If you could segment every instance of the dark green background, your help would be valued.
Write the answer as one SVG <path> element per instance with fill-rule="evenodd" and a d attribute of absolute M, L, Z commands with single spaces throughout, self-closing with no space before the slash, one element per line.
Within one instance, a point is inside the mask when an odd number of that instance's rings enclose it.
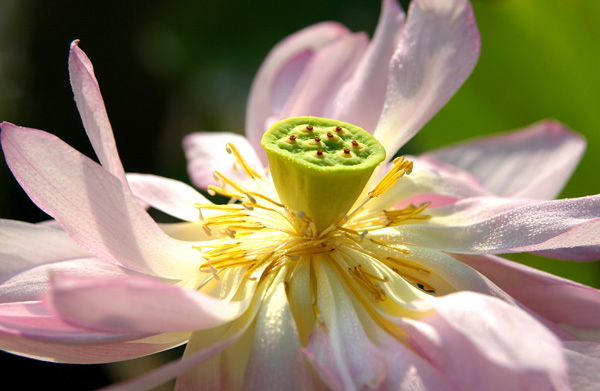
<path fill-rule="evenodd" d="M 372 33 L 377 21 L 380 5 L 378 1 L 341 0 L 271 1 L 88 1 L 0 0 L 0 119 L 52 132 L 88 156 L 93 156 L 76 110 L 68 80 L 67 61 L 69 42 L 77 37 L 94 64 L 126 171 L 159 174 L 188 182 L 180 140 L 183 135 L 198 130 L 243 132 L 246 99 L 252 78 L 269 49 L 282 38 L 305 26 L 324 20 L 338 20 L 354 30 Z M 405 148 L 406 152 L 417 153 L 475 136 L 523 127 L 544 118 L 557 118 L 588 138 L 588 150 L 561 197 L 574 197 L 599 193 L 600 141 L 598 105 L 600 101 L 600 30 L 600 1 L 590 0 L 475 0 L 473 5 L 482 37 L 481 58 L 472 76 L 450 102 Z M 13 365 L 35 365 L 34 371 L 45 375 L 27 379 L 31 386 L 43 384 L 45 389 L 88 389 L 104 384 L 107 380 L 92 370 L 69 366 L 50 366 L 49 371 L 39 362 L 10 358 Z M 46 218 L 19 188 L 5 164 L 0 164 L 0 216 L 35 222 Z M 594 286 L 600 286 L 600 269 L 596 263 L 580 264 L 519 255 L 514 258 Z M 136 361 L 135 368 L 144 365 Z"/>

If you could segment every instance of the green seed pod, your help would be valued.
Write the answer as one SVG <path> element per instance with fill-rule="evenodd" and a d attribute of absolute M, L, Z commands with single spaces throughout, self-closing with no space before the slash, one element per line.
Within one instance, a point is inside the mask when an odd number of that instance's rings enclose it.
<path fill-rule="evenodd" d="M 372 135 L 357 126 L 330 119 L 306 116 L 289 118 L 273 124 L 263 136 L 261 144 L 267 153 L 271 174 L 280 199 L 291 210 L 303 212 L 314 221 L 319 233 L 331 225 L 340 214 L 345 213 L 350 209 L 362 191 L 377 165 L 385 159 L 385 149 Z"/>

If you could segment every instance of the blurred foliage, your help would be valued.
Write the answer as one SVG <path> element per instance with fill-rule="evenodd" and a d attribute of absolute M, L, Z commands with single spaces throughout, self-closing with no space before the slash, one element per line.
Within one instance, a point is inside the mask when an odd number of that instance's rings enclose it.
<path fill-rule="evenodd" d="M 154 0 L 113 0 L 86 2 L 75 0 L 0 0 L 0 119 L 52 132 L 83 153 L 94 156 L 72 100 L 67 71 L 67 54 L 70 41 L 78 38 L 95 67 L 126 171 L 154 173 L 188 182 L 180 140 L 186 134 L 197 130 L 243 132 L 246 99 L 253 76 L 271 47 L 286 36 L 310 24 L 325 20 L 338 20 L 354 31 L 374 32 L 379 12 L 379 2 L 374 0 L 291 1 L 259 0 L 251 2 L 174 0 L 169 2 Z M 597 106 L 600 101 L 600 23 L 600 2 L 593 0 L 474 0 L 473 5 L 482 39 L 481 58 L 472 76 L 449 103 L 403 150 L 408 153 L 418 153 L 469 138 L 522 127 L 549 117 L 558 119 L 588 138 L 588 151 L 561 197 L 575 197 L 600 193 L 597 169 L 600 165 L 600 136 Z M 39 222 L 47 217 L 32 204 L 3 163 L 0 167 L 0 217 Z M 514 255 L 509 258 L 600 288 L 600 269 L 597 263 L 583 264 L 550 260 L 529 255 Z M 86 388 L 53 367 L 47 374 L 58 376 L 55 383 L 44 380 L 44 385 L 60 383 L 61 390 Z"/>

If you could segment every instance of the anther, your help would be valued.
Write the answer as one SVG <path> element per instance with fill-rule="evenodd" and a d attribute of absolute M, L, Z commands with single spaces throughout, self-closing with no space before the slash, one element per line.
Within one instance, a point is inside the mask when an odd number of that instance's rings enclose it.
<path fill-rule="evenodd" d="M 343 152 L 346 154 L 349 154 L 350 152 L 351 151 L 347 148 L 344 148 Z"/>
<path fill-rule="evenodd" d="M 291 141 L 295 141 L 296 140 L 296 136 L 294 135 L 290 135 L 289 138 Z"/>
<path fill-rule="evenodd" d="M 324 150 L 321 149 L 317 150 L 316 154 L 318 155 L 316 156 L 323 156 L 323 151 Z"/>
<path fill-rule="evenodd" d="M 313 126 L 311 125 L 307 125 L 306 128 L 307 131 L 311 131 L 313 130 Z"/>
<path fill-rule="evenodd" d="M 245 194 L 249 201 L 253 204 L 257 204 L 257 202 L 256 198 L 255 198 L 251 195 L 249 193 L 245 193 Z"/>
<path fill-rule="evenodd" d="M 317 138 L 316 136 L 314 140 L 317 142 L 320 142 L 321 140 L 321 138 L 317 136 Z"/>
<path fill-rule="evenodd" d="M 329 138 L 333 138 L 334 137 L 333 134 L 332 135 L 329 131 L 327 134 L 328 139 Z"/>
<path fill-rule="evenodd" d="M 359 146 L 359 144 L 356 140 L 352 140 L 351 144 L 353 144 L 351 145 L 355 147 Z"/>
<path fill-rule="evenodd" d="M 342 130 L 343 129 L 339 126 L 336 126 L 335 131 L 337 132 L 341 132 Z"/>

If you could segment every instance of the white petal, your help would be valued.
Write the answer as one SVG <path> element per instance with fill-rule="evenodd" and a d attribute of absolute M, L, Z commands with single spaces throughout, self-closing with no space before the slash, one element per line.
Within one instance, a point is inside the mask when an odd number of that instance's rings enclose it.
<path fill-rule="evenodd" d="M 282 270 L 278 275 L 268 292 L 257 315 L 252 346 L 245 373 L 244 389 L 255 390 L 316 390 L 316 384 L 301 352 L 301 347 L 298 333 L 286 295 L 286 288 L 283 282 L 288 270 Z"/>
<path fill-rule="evenodd" d="M 199 213 L 198 209 L 194 207 L 194 203 L 211 203 L 203 195 L 190 186 L 182 182 L 162 177 L 146 174 L 127 174 L 126 178 L 129 184 L 134 197 L 146 204 L 161 211 L 185 221 L 199 222 Z"/>
<path fill-rule="evenodd" d="M 398 231 L 400 239 L 406 242 L 427 246 L 448 252 L 470 254 L 494 254 L 520 252 L 588 247 L 593 250 L 600 245 L 600 195 L 580 198 L 537 202 L 533 200 L 493 198 L 474 198 L 466 199 L 428 212 L 433 216 L 427 224 L 409 224 L 394 228 Z"/>
<path fill-rule="evenodd" d="M 330 265 L 331 260 L 323 256 L 316 256 L 314 260 L 315 271 L 317 282 L 317 305 L 323 317 L 323 325 L 317 325 L 306 348 L 309 353 L 308 357 L 316 368 L 323 372 L 330 373 L 335 384 L 345 390 L 376 389 L 385 378 L 385 364 L 383 356 L 369 339 L 363 327 L 342 279 Z"/>
<path fill-rule="evenodd" d="M 238 183 L 243 183 L 249 180 L 248 176 L 240 166 L 235 161 L 233 155 L 227 153 L 227 143 L 233 143 L 249 166 L 261 174 L 264 171 L 262 162 L 260 160 L 256 148 L 262 149 L 259 142 L 258 146 L 253 146 L 246 137 L 237 134 L 224 132 L 217 133 L 201 132 L 197 132 L 186 136 L 183 141 L 183 145 L 188 164 L 188 173 L 194 185 L 201 189 L 206 189 L 210 184 L 217 184 L 212 173 L 217 170 Z"/>

